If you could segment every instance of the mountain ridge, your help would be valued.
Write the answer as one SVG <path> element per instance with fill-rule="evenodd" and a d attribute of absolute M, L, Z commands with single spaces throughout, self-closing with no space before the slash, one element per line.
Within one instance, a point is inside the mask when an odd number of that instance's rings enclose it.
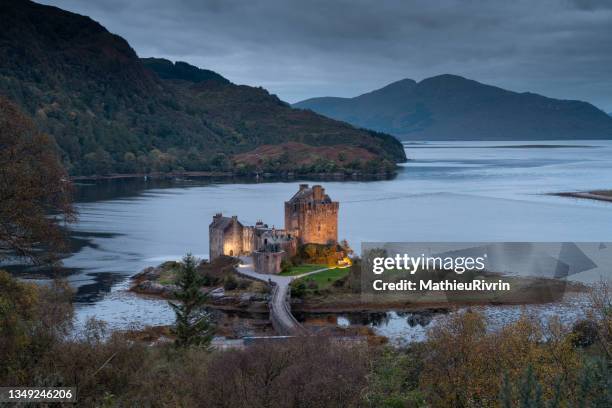
<path fill-rule="evenodd" d="M 146 68 L 156 73 L 161 80 L 177 80 L 195 83 L 205 82 L 209 81 L 227 85 L 232 83 L 221 75 L 213 71 L 197 67 L 183 61 L 177 61 L 173 62 L 165 58 L 150 57 L 146 58 L 140 58 L 140 60 Z"/>
<path fill-rule="evenodd" d="M 417 81 L 405 79 L 391 83 L 381 88 L 350 98 L 327 97 L 310 98 L 292 105 L 297 108 L 308 109 L 335 119 L 346 121 L 356 126 L 365 127 L 392 134 L 403 140 L 526 140 L 549 139 L 612 139 L 612 119 L 601 110 L 586 102 L 574 100 L 562 100 L 550 98 L 530 92 L 519 93 L 451 74 L 444 74 Z"/>

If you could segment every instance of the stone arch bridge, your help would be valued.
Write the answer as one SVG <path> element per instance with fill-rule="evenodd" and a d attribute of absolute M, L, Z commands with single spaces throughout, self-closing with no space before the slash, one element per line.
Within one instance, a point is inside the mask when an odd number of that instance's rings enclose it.
<path fill-rule="evenodd" d="M 294 276 L 287 276 L 266 274 L 262 274 L 255 271 L 252 258 L 248 256 L 240 257 L 241 263 L 237 268 L 237 272 L 248 277 L 268 283 L 272 287 L 271 298 L 269 302 L 270 314 L 270 319 L 275 330 L 280 335 L 286 336 L 303 335 L 308 334 L 307 329 L 300 323 L 296 319 L 291 312 L 290 301 L 290 283 L 295 279 L 297 279 L 329 269 L 325 268 Z"/>

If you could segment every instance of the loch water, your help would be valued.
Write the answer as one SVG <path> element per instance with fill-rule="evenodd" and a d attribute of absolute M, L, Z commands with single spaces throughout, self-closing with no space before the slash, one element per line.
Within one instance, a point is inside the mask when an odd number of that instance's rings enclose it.
<path fill-rule="evenodd" d="M 361 242 L 386 241 L 450 242 L 519 241 L 572 241 L 577 242 L 612 241 L 612 203 L 555 196 L 549 193 L 612 188 L 612 141 L 488 142 L 448 142 L 410 143 L 405 145 L 408 159 L 394 179 L 373 181 L 249 180 L 229 183 L 225 180 L 199 179 L 156 180 L 132 179 L 77 183 L 77 205 L 80 222 L 70 227 L 74 251 L 64 261 L 69 281 L 76 289 L 77 326 L 91 316 L 107 321 L 112 328 L 169 323 L 174 318 L 165 301 L 142 298 L 127 292 L 130 277 L 145 267 L 180 258 L 186 251 L 206 259 L 208 252 L 208 225 L 216 212 L 237 216 L 244 224 L 254 224 L 258 219 L 279 227 L 283 226 L 283 204 L 297 189 L 299 183 L 322 183 L 332 199 L 340 202 L 339 221 L 339 239 L 346 239 L 358 253 Z M 390 312 L 388 319 L 378 319 L 375 327 L 380 333 L 405 337 L 424 327 L 402 314 Z M 351 319 L 341 316 L 339 322 L 345 324 Z"/>

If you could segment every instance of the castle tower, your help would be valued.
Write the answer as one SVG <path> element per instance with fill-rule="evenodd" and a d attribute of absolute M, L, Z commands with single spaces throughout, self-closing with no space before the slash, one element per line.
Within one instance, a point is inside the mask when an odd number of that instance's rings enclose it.
<path fill-rule="evenodd" d="M 300 184 L 299 189 L 289 201 L 285 202 L 285 229 L 287 233 L 296 236 L 301 244 L 311 243 L 326 244 L 332 242 L 337 242 L 338 236 L 338 217 L 339 203 L 331 201 L 330 197 L 325 193 L 325 189 L 320 185 L 315 185 L 309 188 L 308 184 Z"/>
<path fill-rule="evenodd" d="M 211 261 L 222 255 L 234 256 L 238 256 L 244 253 L 245 251 L 250 250 L 250 246 L 245 249 L 244 244 L 244 232 L 245 228 L 238 220 L 237 216 L 225 217 L 220 213 L 213 215 L 213 220 L 209 226 L 209 260 Z"/>

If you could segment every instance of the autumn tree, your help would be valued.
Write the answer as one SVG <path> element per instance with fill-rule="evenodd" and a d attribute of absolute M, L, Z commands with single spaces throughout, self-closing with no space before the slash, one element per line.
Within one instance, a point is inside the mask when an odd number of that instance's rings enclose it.
<path fill-rule="evenodd" d="M 57 253 L 65 248 L 64 234 L 57 222 L 72 222 L 75 218 L 75 212 L 71 203 L 72 189 L 67 174 L 60 161 L 55 144 L 51 138 L 37 130 L 32 121 L 19 111 L 15 105 L 0 96 L 0 259 L 14 255 L 27 258 L 36 262 L 46 262 L 55 260 Z"/>
<path fill-rule="evenodd" d="M 498 400 L 512 406 L 538 407 L 541 402 L 559 399 L 568 400 L 572 399 L 584 365 L 584 358 L 572 344 L 571 337 L 555 318 L 545 322 L 525 315 L 497 330 L 489 330 L 485 315 L 477 311 L 455 312 L 429 330 L 428 340 L 423 345 L 423 370 L 419 379 L 420 389 L 427 390 L 429 402 L 434 406 L 448 407 L 463 406 L 498 406 L 493 403 Z M 593 390 L 601 385 L 589 385 L 584 393 L 590 399 Z M 560 395 L 558 386 L 560 380 L 564 381 Z M 593 379 L 592 384 L 601 384 Z"/>
<path fill-rule="evenodd" d="M 9 384 L 13 385 L 24 384 L 32 385 L 36 367 L 40 365 L 47 352 L 64 339 L 72 326 L 73 309 L 70 300 L 72 293 L 70 289 L 64 282 L 54 281 L 49 285 L 38 285 L 30 283 L 21 282 L 10 276 L 7 272 L 0 270 L 0 384 Z"/>

